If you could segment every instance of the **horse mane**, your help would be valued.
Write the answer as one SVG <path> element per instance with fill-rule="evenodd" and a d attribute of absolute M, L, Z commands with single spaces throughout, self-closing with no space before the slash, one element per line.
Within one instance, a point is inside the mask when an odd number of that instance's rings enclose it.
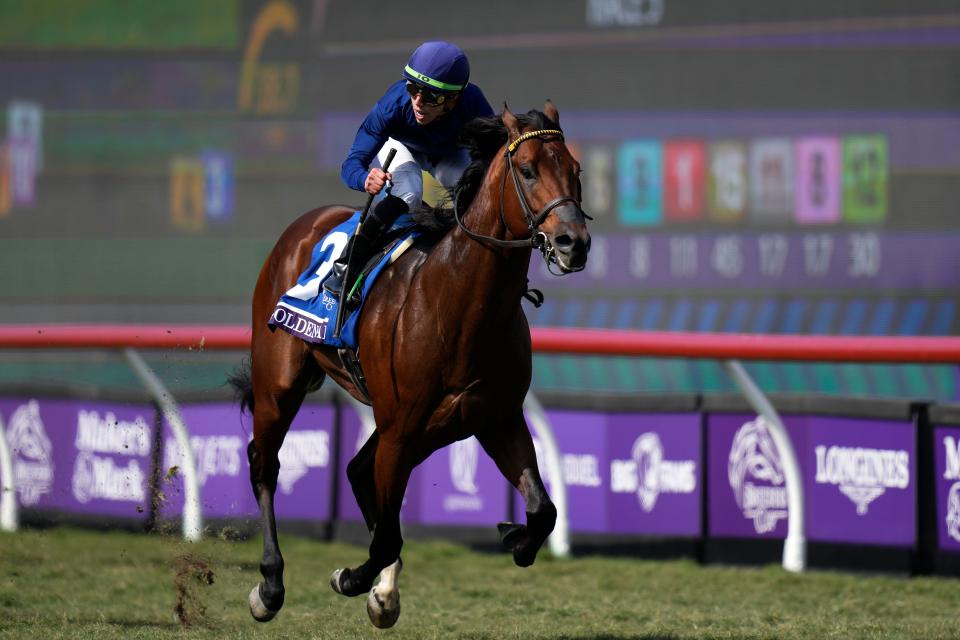
<path fill-rule="evenodd" d="M 430 231 L 444 232 L 456 225 L 452 205 L 456 203 L 461 216 L 466 212 L 479 190 L 488 169 L 498 152 L 507 142 L 507 131 L 500 115 L 475 118 L 465 125 L 458 139 L 458 146 L 467 149 L 472 160 L 455 186 L 448 190 L 449 195 L 437 207 L 422 207 L 411 212 L 418 225 Z M 518 125 L 521 131 L 529 126 L 535 129 L 560 129 L 559 124 L 553 121 L 540 111 L 531 110 L 524 114 L 517 115 Z"/>

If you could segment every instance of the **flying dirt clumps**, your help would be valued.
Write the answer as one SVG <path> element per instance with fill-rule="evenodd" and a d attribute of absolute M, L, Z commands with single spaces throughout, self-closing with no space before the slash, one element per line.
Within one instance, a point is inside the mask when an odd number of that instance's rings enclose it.
<path fill-rule="evenodd" d="M 175 586 L 177 596 L 174 611 L 177 620 L 183 628 L 189 628 L 207 623 L 206 615 L 207 609 L 204 596 L 204 588 L 214 583 L 215 575 L 213 570 L 207 560 L 187 553 L 176 557 L 174 564 L 176 569 Z"/>

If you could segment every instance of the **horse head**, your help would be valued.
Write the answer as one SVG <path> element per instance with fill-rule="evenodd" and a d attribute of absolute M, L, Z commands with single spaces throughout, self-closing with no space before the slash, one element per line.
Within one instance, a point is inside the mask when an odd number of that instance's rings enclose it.
<path fill-rule="evenodd" d="M 555 263 L 563 273 L 581 271 L 585 266 L 591 242 L 585 221 L 587 217 L 581 208 L 580 165 L 565 145 L 556 107 L 548 100 L 543 113 L 547 121 L 542 128 L 531 123 L 522 128 L 517 118 L 505 104 L 501 118 L 507 133 L 507 143 L 504 148 L 506 167 L 502 180 L 505 186 L 509 173 L 514 189 L 515 198 L 505 196 L 502 213 L 503 221 L 513 236 L 522 237 L 532 235 L 533 244 L 542 252 L 548 265 Z"/>

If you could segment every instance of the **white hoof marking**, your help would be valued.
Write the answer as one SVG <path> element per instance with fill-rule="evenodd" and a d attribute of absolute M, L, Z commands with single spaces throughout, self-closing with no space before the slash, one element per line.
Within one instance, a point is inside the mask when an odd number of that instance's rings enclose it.
<path fill-rule="evenodd" d="M 276 616 L 277 612 L 271 610 L 264 604 L 260 595 L 260 585 L 256 584 L 250 593 L 248 600 L 251 614 L 256 621 L 263 622 L 267 622 L 271 620 Z"/>

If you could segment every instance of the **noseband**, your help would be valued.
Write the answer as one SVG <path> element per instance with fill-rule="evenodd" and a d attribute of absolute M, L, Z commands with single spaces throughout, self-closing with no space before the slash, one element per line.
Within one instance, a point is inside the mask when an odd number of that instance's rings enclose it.
<path fill-rule="evenodd" d="M 539 136 L 558 136 L 562 142 L 564 138 L 562 131 L 555 129 L 543 129 L 524 133 L 506 147 L 504 158 L 510 174 L 531 235 L 527 238 L 515 240 L 504 240 L 476 233 L 466 228 L 461 219 L 456 198 L 454 198 L 454 215 L 459 226 L 467 235 L 473 239 L 489 245 L 501 248 L 537 248 L 542 252 L 548 264 L 554 259 L 555 249 L 551 246 L 546 234 L 537 230 L 553 210 L 563 204 L 569 202 L 576 206 L 581 215 L 586 216 L 580 209 L 580 199 L 570 195 L 562 195 L 550 201 L 535 214 L 531 207 L 523 189 L 512 158 L 517 148 L 525 141 Z M 507 171 L 504 171 L 500 192 L 500 218 L 505 228 L 509 228 L 506 222 L 504 212 L 504 200 Z"/>

